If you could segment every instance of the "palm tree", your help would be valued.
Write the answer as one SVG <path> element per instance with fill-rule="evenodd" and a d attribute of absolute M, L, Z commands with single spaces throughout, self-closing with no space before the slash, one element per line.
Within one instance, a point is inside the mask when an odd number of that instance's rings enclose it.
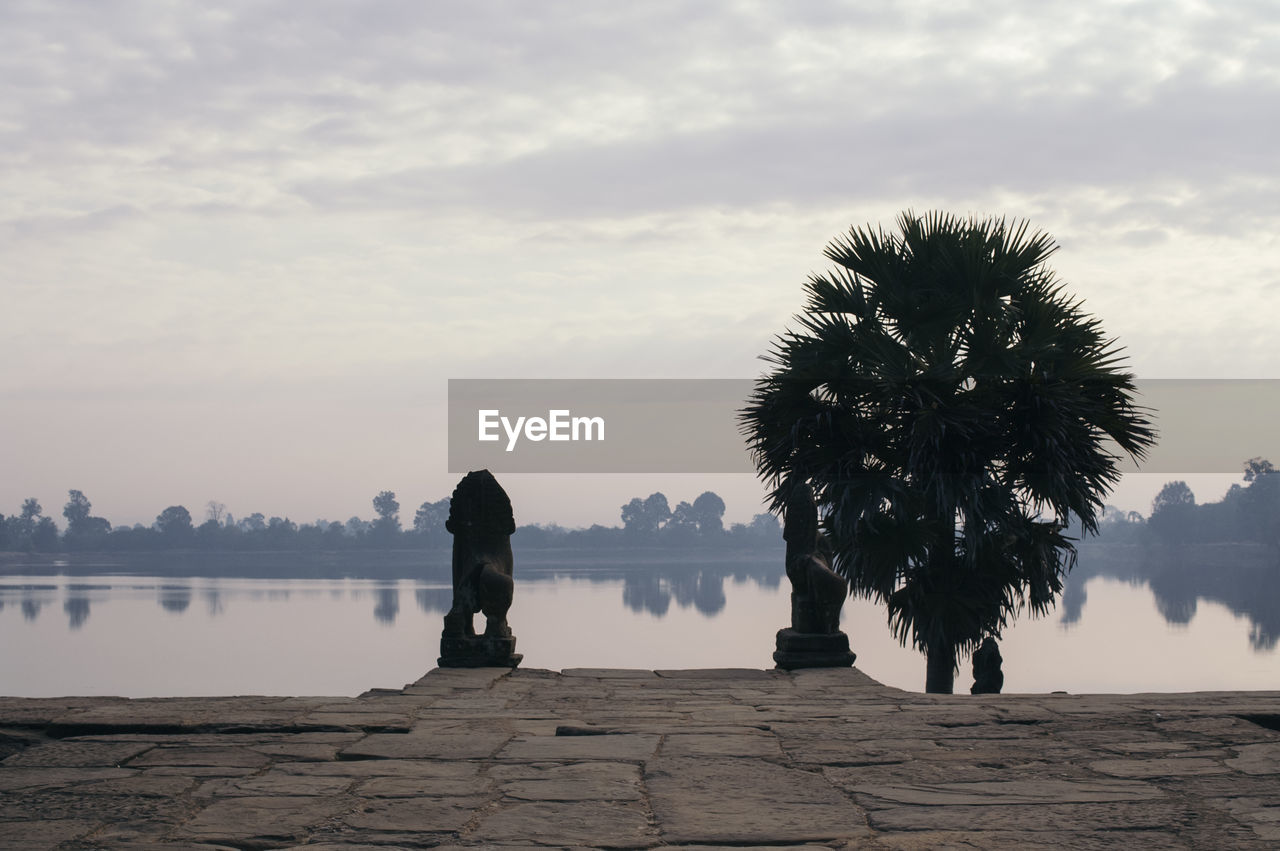
<path fill-rule="evenodd" d="M 765 359 L 774 369 L 759 380 L 739 420 L 776 511 L 795 487 L 808 482 L 815 492 L 838 571 L 850 581 L 851 593 L 886 603 L 891 631 L 927 655 L 926 691 L 951 693 L 958 653 L 970 652 L 987 635 L 997 636 L 1021 607 L 1039 616 L 1050 609 L 1076 556 L 1073 540 L 1064 534 L 1069 518 L 1078 518 L 1083 532 L 1095 534 L 1105 494 L 1119 478 L 1120 451 L 1140 461 L 1156 434 L 1132 399 L 1133 377 L 1122 369 L 1121 350 L 1058 284 L 1044 262 L 1057 249 L 1051 238 L 1020 222 L 907 212 L 898 218 L 898 232 L 858 227 L 828 245 L 825 254 L 840 267 L 806 282 L 808 302 L 794 329 L 777 338 Z"/>

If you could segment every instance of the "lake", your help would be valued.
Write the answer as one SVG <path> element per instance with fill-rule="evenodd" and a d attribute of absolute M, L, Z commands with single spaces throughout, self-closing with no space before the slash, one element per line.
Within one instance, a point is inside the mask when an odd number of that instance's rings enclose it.
<path fill-rule="evenodd" d="M 371 687 L 399 688 L 435 666 L 443 615 L 452 598 L 447 574 L 438 558 L 417 577 L 316 579 L 147 575 L 155 559 L 133 571 L 114 563 L 106 575 L 72 575 L 66 567 L 0 576 L 0 694 L 23 696 L 101 695 L 146 696 L 261 694 L 355 695 Z M 789 588 L 777 554 L 649 555 L 532 552 L 517 555 L 515 603 L 509 616 L 526 667 L 558 669 L 577 667 L 689 668 L 696 667 L 771 667 L 775 633 L 789 618 Z M 1001 640 L 1006 692 L 1128 693 L 1150 691 L 1280 689 L 1280 654 L 1276 649 L 1274 570 L 1246 569 L 1254 590 L 1229 591 L 1222 570 L 1185 572 L 1203 578 L 1203 592 L 1191 580 L 1139 579 L 1112 558 L 1089 558 L 1086 551 L 1057 610 L 1041 620 L 1021 616 Z M 842 618 L 860 669 L 884 683 L 913 691 L 924 689 L 925 657 L 899 646 L 889 634 L 883 610 L 865 601 L 849 600 Z M 956 692 L 967 691 L 972 679 L 966 659 L 956 680 Z"/>

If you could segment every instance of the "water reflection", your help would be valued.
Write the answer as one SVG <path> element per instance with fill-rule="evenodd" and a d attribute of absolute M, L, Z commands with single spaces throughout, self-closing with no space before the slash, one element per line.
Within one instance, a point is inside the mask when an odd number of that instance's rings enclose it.
<path fill-rule="evenodd" d="M 420 587 L 415 590 L 415 600 L 420 610 L 428 614 L 443 614 L 448 611 L 452 604 L 452 587 Z"/>
<path fill-rule="evenodd" d="M 268 665 L 265 652 L 291 653 L 274 676 L 254 687 L 261 693 L 337 693 L 334 686 L 293 684 L 280 671 L 351 669 L 353 693 L 373 685 L 401 686 L 434 665 L 443 614 L 453 599 L 447 571 L 396 580 L 96 577 L 92 584 L 73 578 L 0 577 L 0 644 L 38 648 L 38 676 L 65 678 L 44 693 L 84 693 L 82 682 L 138 667 L 136 695 L 159 694 L 179 685 L 142 677 L 181 667 L 208 677 L 211 668 L 226 669 L 225 692 L 196 676 L 188 694 L 242 692 L 252 687 L 234 678 Z M 1158 688 L 1259 687 L 1233 678 L 1269 671 L 1280 682 L 1280 570 L 1269 563 L 1223 551 L 1198 561 L 1166 554 L 1114 549 L 1084 551 L 1064 590 L 1056 616 L 1038 622 L 1020 618 L 1002 644 L 1009 690 L 1127 690 L 1158 659 L 1180 655 L 1183 661 L 1154 683 Z M 572 667 L 584 664 L 672 667 L 709 666 L 768 667 L 774 631 L 787 622 L 787 584 L 779 554 L 765 553 L 738 559 L 652 554 L 629 560 L 622 553 L 563 553 L 518 561 L 514 626 L 531 667 Z M 847 605 L 844 627 L 854 641 L 860 667 L 890 684 L 917 690 L 922 683 L 923 657 L 897 647 L 886 630 L 882 608 Z M 0 656 L 0 688 L 15 693 L 36 693 L 22 679 L 36 673 Z M 1100 673 L 1067 671 L 1072 659 L 1096 659 L 1105 653 L 1109 668 L 1127 667 L 1128 677 L 1104 681 Z M 376 680 L 369 659 L 402 655 L 404 682 Z M 67 618 L 39 618 L 45 606 L 61 607 Z M 902 670 L 876 667 L 900 652 Z M 120 693 L 119 679 L 106 681 L 102 693 Z M 1202 652 L 1216 661 L 1188 663 L 1187 656 Z M 1052 670 L 1029 687 L 1028 671 Z M 584 642 L 581 636 L 608 634 L 610 642 Z M 400 608 L 405 594 L 412 594 L 415 605 Z M 166 666 L 156 656 L 175 654 Z"/>
<path fill-rule="evenodd" d="M 69 628 L 74 631 L 80 629 L 89 618 L 90 610 L 90 599 L 86 596 L 69 596 L 65 601 L 63 607 L 69 618 Z"/>
<path fill-rule="evenodd" d="M 162 608 L 174 614 L 181 614 L 185 612 L 191 603 L 192 595 L 190 585 L 162 585 L 159 589 L 158 599 Z"/>
<path fill-rule="evenodd" d="M 1062 622 L 1069 625 L 1079 622 L 1086 600 L 1085 584 L 1093 577 L 1117 579 L 1132 585 L 1149 587 L 1160 615 L 1171 626 L 1186 627 L 1195 619 L 1200 603 L 1220 603 L 1234 614 L 1248 619 L 1250 626 L 1250 646 L 1257 652 L 1274 650 L 1280 637 L 1280 560 L 1273 551 L 1261 547 L 1228 544 L 1224 545 L 1196 545 L 1174 549 L 1156 546 L 1116 545 L 1082 547 L 1080 562 L 1070 577 L 1062 599 Z"/>
<path fill-rule="evenodd" d="M 25 621 L 35 621 L 39 614 L 43 604 L 41 602 L 31 598 L 24 598 L 21 603 L 21 610 Z"/>
<path fill-rule="evenodd" d="M 201 595 L 205 602 L 208 614 L 212 617 L 222 614 L 224 610 L 221 595 L 216 585 L 212 585 L 202 590 Z"/>
<path fill-rule="evenodd" d="M 623 594 L 623 604 L 633 612 L 648 612 L 660 618 L 666 614 L 670 606 L 672 595 L 664 580 L 655 575 L 647 573 L 628 574 L 624 579 Z"/>
<path fill-rule="evenodd" d="M 394 623 L 399 612 L 399 590 L 395 587 L 380 587 L 375 590 L 376 604 L 373 611 L 374 617 L 379 623 L 390 625 Z"/>

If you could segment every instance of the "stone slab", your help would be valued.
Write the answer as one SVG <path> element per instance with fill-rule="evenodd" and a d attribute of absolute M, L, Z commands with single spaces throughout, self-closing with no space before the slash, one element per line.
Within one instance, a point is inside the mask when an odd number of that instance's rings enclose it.
<path fill-rule="evenodd" d="M 497 753 L 497 759 L 523 761 L 556 760 L 568 761 L 581 760 L 638 761 L 649 759 L 655 752 L 661 737 L 653 734 L 632 733 L 583 736 L 521 736 L 514 739 Z"/>
<path fill-rule="evenodd" d="M 673 733 L 666 736 L 662 748 L 662 756 L 670 757 L 751 757 L 781 759 L 783 755 L 778 739 L 772 735 L 761 733 L 747 734 L 697 733 Z"/>
<path fill-rule="evenodd" d="M 342 798 L 285 796 L 265 796 L 261 797 L 239 797 L 214 800 L 176 833 L 179 840 L 195 840 L 240 846 L 283 843 L 304 838 L 311 829 L 352 806 L 351 802 Z"/>
<path fill-rule="evenodd" d="M 1053 779 L 1028 779 L 1024 780 L 926 784 L 894 786 L 872 785 L 856 785 L 853 790 L 860 803 L 870 808 L 881 808 L 895 804 L 996 806 L 1017 804 L 1092 803 L 1157 800 L 1166 796 L 1158 787 L 1137 781 L 1104 780 L 1075 782 Z"/>
<path fill-rule="evenodd" d="M 358 698 L 0 699 L 0 847 L 177 848 L 615 847 L 1042 848 L 1272 848 L 1280 841 L 1280 732 L 1241 717 L 1280 717 L 1280 694 L 934 696 L 888 688 L 851 669 L 681 671 L 438 669 L 401 691 L 374 690 Z"/>
<path fill-rule="evenodd" d="M 467 733 L 463 732 L 445 733 L 429 730 L 400 734 L 372 734 L 340 751 L 340 758 L 348 760 L 365 759 L 484 759 L 493 755 L 511 739 L 511 735 L 505 732 L 483 733 Z"/>
<path fill-rule="evenodd" d="M 343 817 L 343 822 L 351 827 L 367 831 L 421 834 L 445 834 L 457 832 L 471 820 L 474 812 L 484 800 L 477 798 L 387 798 L 363 802 Z"/>
<path fill-rule="evenodd" d="M 760 760 L 736 759 L 661 758 L 650 763 L 645 773 L 652 809 L 660 824 L 664 841 L 674 844 L 699 843 L 725 844 L 734 842 L 756 844 L 836 841 L 870 836 L 865 813 L 818 775 Z"/>
<path fill-rule="evenodd" d="M 23 750 L 5 759 L 2 765 L 11 767 L 20 766 L 117 766 L 150 749 L 152 745 L 148 743 L 119 742 L 49 741 Z"/>
<path fill-rule="evenodd" d="M 566 845 L 581 844 L 596 848 L 646 848 L 657 844 L 657 832 L 650 824 L 643 806 L 636 802 L 575 801 L 571 802 L 526 802 L 520 801 L 484 814 L 472 836 L 481 842 L 505 845 L 522 842 L 526 843 Z"/>
<path fill-rule="evenodd" d="M 489 771 L 489 776 L 499 782 L 502 794 L 506 798 L 530 801 L 638 801 L 644 798 L 640 768 L 636 765 L 625 763 L 595 762 L 564 764 L 516 764 L 496 766 Z"/>
<path fill-rule="evenodd" d="M 654 671 L 642 669 L 614 669 L 592 668 L 569 668 L 560 672 L 563 677 L 585 677 L 601 679 L 639 679 L 652 680 L 658 676 Z"/>

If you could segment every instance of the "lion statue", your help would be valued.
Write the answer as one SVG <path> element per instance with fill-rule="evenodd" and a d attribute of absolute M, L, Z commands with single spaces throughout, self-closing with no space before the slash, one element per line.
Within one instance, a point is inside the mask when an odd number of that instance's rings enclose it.
<path fill-rule="evenodd" d="M 847 581 L 830 568 L 831 556 L 825 550 L 818 526 L 818 515 L 813 493 L 807 484 L 801 484 L 793 489 L 785 504 L 783 537 L 786 543 L 786 572 L 792 584 L 791 605 L 793 630 L 798 633 L 813 634 L 834 634 L 840 632 L 840 613 L 848 591 Z"/>
<path fill-rule="evenodd" d="M 444 620 L 443 638 L 475 638 L 473 616 L 482 611 L 486 618 L 484 637 L 509 638 L 513 635 L 505 617 L 513 601 L 513 559 L 509 536 L 516 530 L 509 496 L 487 469 L 468 473 L 458 484 L 452 495 L 446 529 L 454 536 L 452 558 L 453 603 Z"/>

